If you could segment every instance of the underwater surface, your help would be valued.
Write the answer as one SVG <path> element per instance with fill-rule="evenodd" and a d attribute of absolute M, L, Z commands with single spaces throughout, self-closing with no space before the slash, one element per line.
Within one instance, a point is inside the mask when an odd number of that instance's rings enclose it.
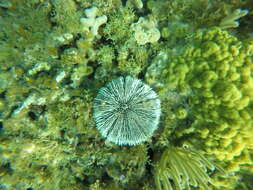
<path fill-rule="evenodd" d="M 253 190 L 253 0 L 0 0 L 0 190 Z"/>

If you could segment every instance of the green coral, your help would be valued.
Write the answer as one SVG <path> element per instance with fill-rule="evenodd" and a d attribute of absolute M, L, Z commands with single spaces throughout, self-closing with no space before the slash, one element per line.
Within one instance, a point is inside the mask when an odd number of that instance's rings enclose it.
<path fill-rule="evenodd" d="M 239 26 L 239 22 L 237 21 L 235 21 L 242 17 L 248 14 L 249 11 L 247 10 L 237 9 L 235 10 L 227 16 L 221 20 L 220 24 L 219 25 L 220 27 L 224 29 L 227 28 L 232 28 L 237 27 Z"/>
<path fill-rule="evenodd" d="M 182 49 L 180 56 L 171 54 L 168 55 L 168 59 L 161 62 L 165 64 L 165 70 L 160 78 L 166 84 L 172 89 L 176 89 L 182 93 L 188 94 L 188 101 L 189 113 L 184 120 L 188 120 L 192 121 L 188 125 L 180 126 L 181 122 L 178 123 L 179 126 L 175 128 L 175 134 L 183 143 L 187 142 L 203 150 L 208 154 L 222 162 L 227 171 L 236 172 L 245 167 L 250 168 L 249 166 L 252 161 L 250 152 L 253 144 L 251 132 L 252 128 L 252 102 L 253 98 L 252 93 L 253 89 L 252 70 L 252 62 L 253 44 L 251 40 L 244 42 L 241 41 L 218 28 L 206 30 L 201 30 L 197 31 L 187 46 Z M 217 186 L 229 188 L 224 182 L 223 185 L 217 183 Z M 163 89 L 160 96 L 168 96 Z M 189 136 L 185 140 L 185 136 Z"/>

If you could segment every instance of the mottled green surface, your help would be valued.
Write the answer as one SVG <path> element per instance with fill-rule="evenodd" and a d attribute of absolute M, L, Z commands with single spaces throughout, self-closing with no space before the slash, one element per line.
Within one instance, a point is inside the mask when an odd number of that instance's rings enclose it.
<path fill-rule="evenodd" d="M 207 184 L 211 190 L 253 190 L 253 183 L 253 60 L 253 5 L 252 0 L 101 0 L 4 0 L 0 2 L 0 190 L 111 190 L 167 190 L 166 186 L 156 187 L 155 180 L 169 180 L 172 187 L 176 184 L 175 177 L 168 175 L 160 177 L 158 172 L 171 167 L 169 153 L 184 148 L 195 151 L 204 156 L 215 166 L 225 168 L 227 175 L 217 170 L 206 170 L 212 182 Z M 147 142 L 136 146 L 117 146 L 105 140 L 96 129 L 92 114 L 93 100 L 100 88 L 116 77 L 128 75 L 141 79 L 157 92 L 162 104 L 162 115 L 158 130 Z M 87 15 L 84 11 L 93 7 L 98 7 L 94 18 Z M 96 23 L 97 28 L 89 27 L 80 21 L 82 20 Z M 250 10 L 248 14 L 236 15 L 238 8 Z M 203 163 L 201 157 L 194 157 L 189 163 Z M 140 18 L 145 23 L 152 23 L 138 26 Z M 233 18 L 240 19 L 239 27 Z M 201 186 L 190 189 L 205 190 Z M 187 183 L 184 176 L 180 181 Z M 143 37 L 151 39 L 138 39 Z"/>

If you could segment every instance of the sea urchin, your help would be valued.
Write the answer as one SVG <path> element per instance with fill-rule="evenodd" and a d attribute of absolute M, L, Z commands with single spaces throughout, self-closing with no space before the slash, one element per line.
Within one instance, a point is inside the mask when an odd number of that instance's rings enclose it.
<path fill-rule="evenodd" d="M 115 143 L 119 145 L 135 145 L 140 143 L 151 137 L 158 125 L 161 112 L 160 105 L 160 101 L 158 98 L 156 93 L 147 85 L 142 82 L 138 79 L 135 79 L 129 76 L 125 77 L 120 77 L 113 80 L 100 89 L 94 101 L 94 113 L 93 115 L 96 123 L 96 127 L 100 132 L 107 140 Z"/>

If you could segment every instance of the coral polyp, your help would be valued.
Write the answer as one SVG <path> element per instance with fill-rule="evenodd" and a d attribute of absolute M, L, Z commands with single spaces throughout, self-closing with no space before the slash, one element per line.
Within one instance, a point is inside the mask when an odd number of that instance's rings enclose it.
<path fill-rule="evenodd" d="M 146 140 L 151 137 L 158 125 L 161 112 L 160 109 L 160 101 L 156 93 L 147 85 L 142 82 L 138 79 L 135 79 L 129 76 L 125 77 L 120 77 L 109 82 L 106 86 L 101 88 L 98 93 L 95 99 L 94 108 L 94 118 L 96 122 L 96 127 L 100 132 L 107 140 L 115 143 L 119 145 L 135 145 L 140 143 Z"/>

